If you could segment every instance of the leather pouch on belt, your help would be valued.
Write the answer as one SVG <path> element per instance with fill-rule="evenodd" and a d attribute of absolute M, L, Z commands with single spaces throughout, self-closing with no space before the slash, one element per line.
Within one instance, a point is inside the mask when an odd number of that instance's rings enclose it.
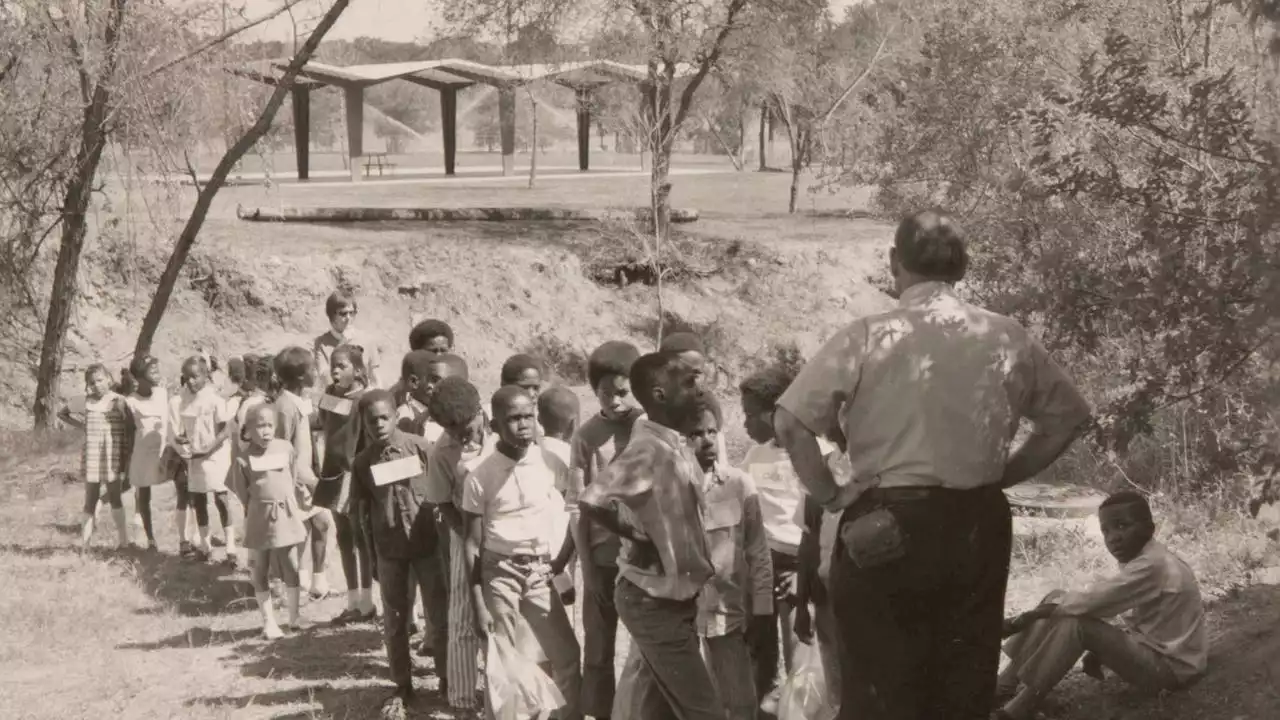
<path fill-rule="evenodd" d="M 904 557 L 907 553 L 906 538 L 892 512 L 883 507 L 843 524 L 839 531 L 846 552 L 851 560 L 861 569 L 870 569 L 884 565 Z"/>

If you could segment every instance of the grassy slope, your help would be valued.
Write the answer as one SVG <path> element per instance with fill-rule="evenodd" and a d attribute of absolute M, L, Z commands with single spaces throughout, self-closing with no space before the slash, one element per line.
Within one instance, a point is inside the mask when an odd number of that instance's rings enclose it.
<path fill-rule="evenodd" d="M 127 717 L 367 717 L 384 692 L 380 642 L 373 629 L 319 630 L 307 639 L 264 644 L 255 639 L 256 612 L 239 600 L 250 592 L 242 577 L 153 555 L 73 552 L 81 489 L 58 474 L 75 471 L 74 445 L 31 446 L 29 437 L 9 435 L 0 451 L 0 547 L 0 569 L 9 580 L 0 591 L 0 704 L 10 717 L 90 717 L 109 713 Z M 432 205 L 642 204 L 643 181 L 592 179 L 517 191 L 492 184 L 469 187 L 407 185 L 356 188 L 236 188 L 220 198 L 193 264 L 196 285 L 181 287 L 156 347 L 169 364 L 201 344 L 223 354 L 302 341 L 323 329 L 322 298 L 340 278 L 357 286 L 362 296 L 361 323 L 382 340 L 388 358 L 400 353 L 411 318 L 434 314 L 454 323 L 479 385 L 491 390 L 501 358 L 548 333 L 581 350 L 620 334 L 643 342 L 642 325 L 654 315 L 653 290 L 637 286 L 619 292 L 590 284 L 581 273 L 584 246 L 596 239 L 591 229 L 528 225 L 329 227 L 251 225 L 233 220 L 236 203 Z M 675 203 L 704 210 L 696 231 L 715 238 L 755 240 L 763 248 L 753 264 L 734 264 L 723 276 L 671 289 L 667 306 L 715 331 L 716 352 L 733 371 L 777 340 L 796 340 L 807 352 L 846 318 L 882 307 L 886 301 L 864 281 L 878 267 L 887 229 L 870 222 L 781 215 L 786 178 L 753 174 L 692 177 L 677 181 Z M 1160 705 L 1133 706 L 1127 695 L 1073 681 L 1057 707 L 1063 717 L 1233 718 L 1270 716 L 1276 706 L 1268 685 L 1253 682 L 1255 674 L 1280 658 L 1275 628 L 1280 607 L 1264 587 L 1232 591 L 1275 557 L 1253 528 L 1233 517 L 1209 518 L 1195 509 L 1171 514 L 1161 530 L 1223 599 L 1214 610 L 1214 633 L 1224 649 L 1217 672 L 1194 690 Z M 1023 532 L 1018 539 L 1008 605 L 1021 610 L 1052 587 L 1082 581 L 1109 568 L 1105 552 L 1084 526 Z M 97 265 L 86 272 L 88 299 L 81 327 L 83 355 L 113 359 L 126 355 L 145 302 L 145 269 L 158 263 L 143 244 L 131 263 L 143 267 L 136 292 Z M 168 514 L 157 514 L 162 548 L 176 545 Z M 306 611 L 315 620 L 335 615 L 341 603 L 329 601 Z M 857 203 L 848 197 L 823 199 L 818 210 Z M 742 445 L 736 419 L 729 419 L 735 454 Z M 724 400 L 734 409 L 726 372 Z M 172 497 L 161 491 L 160 507 L 171 507 Z"/>

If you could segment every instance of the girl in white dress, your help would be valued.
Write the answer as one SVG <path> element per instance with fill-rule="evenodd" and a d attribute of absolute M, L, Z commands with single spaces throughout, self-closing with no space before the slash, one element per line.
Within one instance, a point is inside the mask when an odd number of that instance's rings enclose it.
<path fill-rule="evenodd" d="M 176 451 L 187 461 L 189 498 L 195 513 L 199 536 L 195 550 L 195 558 L 205 561 L 210 559 L 212 548 L 208 506 L 209 495 L 213 496 L 223 530 L 228 558 L 235 557 L 235 534 L 228 514 L 226 480 L 231 464 L 231 445 L 229 441 L 233 428 L 227 402 L 220 396 L 210 380 L 208 366 L 202 357 L 187 358 L 182 367 L 182 389 L 171 402 L 170 422 L 180 440 Z"/>
<path fill-rule="evenodd" d="M 128 467 L 128 481 L 136 490 L 136 510 L 142 522 L 149 549 L 157 549 L 151 513 L 151 488 L 169 480 L 160 462 L 165 449 L 168 430 L 168 394 L 163 385 L 158 361 L 147 353 L 134 358 L 129 367 L 135 389 L 126 400 L 133 429 L 133 440 Z"/>

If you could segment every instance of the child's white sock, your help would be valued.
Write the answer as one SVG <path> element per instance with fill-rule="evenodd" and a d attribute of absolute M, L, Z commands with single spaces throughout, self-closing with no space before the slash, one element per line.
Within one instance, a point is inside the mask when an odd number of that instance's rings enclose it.
<path fill-rule="evenodd" d="M 313 596 L 322 597 L 328 594 L 329 590 L 329 585 L 326 571 L 319 570 L 312 573 L 311 593 Z"/>
<path fill-rule="evenodd" d="M 286 598 L 288 614 L 288 625 L 292 630 L 297 631 L 303 629 L 303 626 L 300 614 L 300 601 L 301 591 L 300 587 L 289 587 L 286 591 Z"/>
<path fill-rule="evenodd" d="M 81 543 L 82 547 L 88 547 L 95 529 L 95 515 L 92 513 L 86 513 L 83 518 L 82 522 Z"/>
<path fill-rule="evenodd" d="M 118 537 L 118 542 L 121 547 L 127 546 L 130 540 L 129 535 L 129 527 L 124 508 L 112 508 L 112 515 L 116 526 Z"/>
<path fill-rule="evenodd" d="M 360 591 L 360 610 L 365 613 L 376 611 L 373 588 L 362 588 Z"/>
<path fill-rule="evenodd" d="M 198 529 L 199 545 L 200 549 L 207 553 L 211 551 L 212 547 L 211 539 L 211 532 L 210 527 L 206 525 L 207 526 L 199 526 Z"/>
<path fill-rule="evenodd" d="M 228 556 L 236 554 L 237 549 L 234 525 L 228 525 L 223 527 L 223 531 L 225 542 L 225 549 Z"/>
<path fill-rule="evenodd" d="M 357 589 L 353 590 L 347 590 L 347 610 L 352 611 L 361 611 L 361 590 Z"/>
<path fill-rule="evenodd" d="M 283 633 L 276 620 L 271 592 L 264 592 L 254 593 L 263 617 L 264 629 L 264 633 L 267 638 L 274 639 L 282 637 Z"/>
<path fill-rule="evenodd" d="M 176 511 L 176 516 L 177 532 L 180 542 L 189 542 L 187 535 L 187 529 L 188 511 L 184 509 Z"/>

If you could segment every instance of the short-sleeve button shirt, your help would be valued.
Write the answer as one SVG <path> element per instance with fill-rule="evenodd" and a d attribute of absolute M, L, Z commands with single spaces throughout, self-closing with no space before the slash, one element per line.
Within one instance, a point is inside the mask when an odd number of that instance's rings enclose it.
<path fill-rule="evenodd" d="M 1011 443 L 1023 417 L 1045 431 L 1076 429 L 1089 418 L 1090 408 L 1065 373 L 1016 321 L 962 301 L 949 284 L 928 281 L 906 289 L 897 309 L 856 321 L 836 334 L 808 363 L 778 403 L 817 436 L 843 434 L 855 478 L 879 477 L 881 486 L 938 486 L 966 490 L 998 483 L 1003 475 Z"/>
<path fill-rule="evenodd" d="M 503 554 L 545 555 L 551 552 L 548 529 L 554 521 L 555 514 L 565 508 L 564 492 L 568 489 L 569 473 L 568 466 L 553 453 L 534 444 L 519 461 L 495 450 L 465 463 L 467 472 L 463 491 L 462 510 L 482 517 L 484 549 Z"/>

